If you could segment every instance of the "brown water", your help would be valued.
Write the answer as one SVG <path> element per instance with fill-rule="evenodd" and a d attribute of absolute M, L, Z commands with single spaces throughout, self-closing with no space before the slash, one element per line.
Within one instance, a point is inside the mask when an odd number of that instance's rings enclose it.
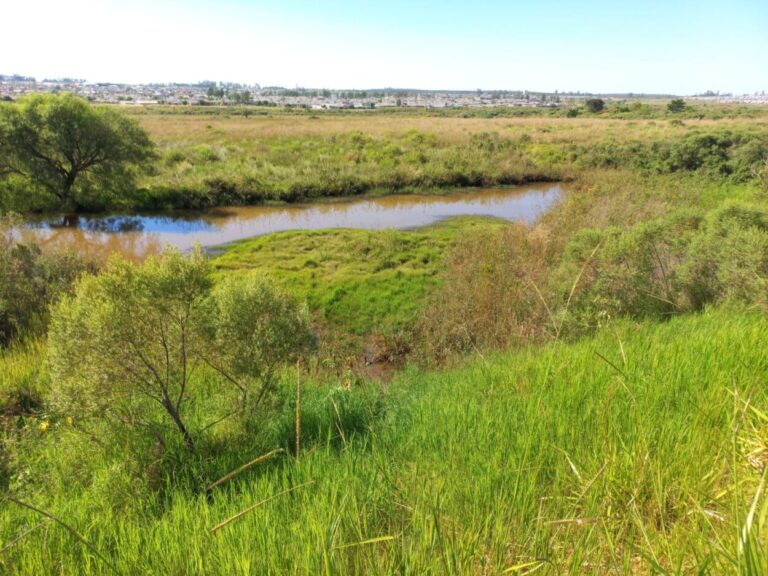
<path fill-rule="evenodd" d="M 286 230 L 342 228 L 382 229 L 393 228 L 404 229 L 427 225 L 452 216 L 473 215 L 487 215 L 531 224 L 563 195 L 563 186 L 555 184 L 536 184 L 516 187 L 484 189 L 446 195 L 393 195 L 381 197 L 298 205 L 236 207 L 197 212 L 172 212 L 160 214 L 122 215 L 63 215 L 28 221 L 19 232 L 22 237 L 34 239 L 43 246 L 81 251 L 102 255 L 118 252 L 132 259 L 138 259 L 159 252 L 166 243 L 186 251 L 198 244 L 207 248 L 250 237 Z"/>

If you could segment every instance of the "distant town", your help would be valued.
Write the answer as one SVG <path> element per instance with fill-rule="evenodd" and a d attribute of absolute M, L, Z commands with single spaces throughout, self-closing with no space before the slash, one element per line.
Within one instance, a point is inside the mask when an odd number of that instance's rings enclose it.
<path fill-rule="evenodd" d="M 17 75 L 0 75 L 0 99 L 8 101 L 33 93 L 45 93 L 70 92 L 97 103 L 110 103 L 129 106 L 164 105 L 242 105 L 292 107 L 318 110 L 329 109 L 366 109 L 404 107 L 423 108 L 468 108 L 510 106 L 556 107 L 571 104 L 576 101 L 597 97 L 613 100 L 670 98 L 676 96 L 668 94 L 597 94 L 577 92 L 539 92 L 523 90 L 477 90 L 471 91 L 394 89 L 352 90 L 292 88 L 240 84 L 227 82 L 204 81 L 193 84 L 146 84 L 92 83 L 85 80 L 67 78 L 38 80 L 32 77 Z M 765 91 L 749 95 L 737 95 L 709 91 L 686 98 L 706 100 L 723 103 L 768 104 L 768 95 Z"/>

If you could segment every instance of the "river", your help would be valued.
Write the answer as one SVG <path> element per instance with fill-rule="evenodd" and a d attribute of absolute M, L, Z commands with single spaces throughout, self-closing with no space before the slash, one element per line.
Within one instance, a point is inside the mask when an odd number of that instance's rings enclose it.
<path fill-rule="evenodd" d="M 562 184 L 532 184 L 524 186 L 480 189 L 443 195 L 421 194 L 394 195 L 290 205 L 235 207 L 193 212 L 170 212 L 158 214 L 62 215 L 28 219 L 19 232 L 23 238 L 35 240 L 44 247 L 84 251 L 99 255 L 116 252 L 135 260 L 160 251 L 166 243 L 187 251 L 197 244 L 206 249 L 250 237 L 287 230 L 341 228 L 384 229 L 390 228 L 405 229 L 428 225 L 452 216 L 475 215 L 491 216 L 530 224 L 562 197 L 564 190 Z"/>

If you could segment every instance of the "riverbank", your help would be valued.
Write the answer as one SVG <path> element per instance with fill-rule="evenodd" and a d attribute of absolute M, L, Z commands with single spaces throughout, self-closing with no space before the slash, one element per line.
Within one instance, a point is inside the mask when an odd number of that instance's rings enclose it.
<path fill-rule="evenodd" d="M 472 186 L 491 186 L 569 180 L 592 169 L 628 169 L 658 173 L 688 172 L 703 169 L 741 178 L 749 176 L 749 162 L 759 160 L 759 151 L 749 151 L 768 134 L 763 109 L 755 109 L 752 117 L 726 115 L 700 119 L 679 117 L 619 119 L 600 116 L 581 118 L 536 117 L 532 118 L 470 118 L 425 116 L 417 113 L 392 115 L 302 116 L 274 114 L 263 117 L 144 114 L 137 117 L 159 146 L 162 159 L 156 175 L 144 181 L 146 189 L 139 203 L 193 207 L 252 203 L 273 200 L 298 201 L 329 196 L 349 196 L 373 191 L 402 192 Z"/>
<path fill-rule="evenodd" d="M 281 202 L 291 203 L 368 194 L 384 194 L 574 180 L 594 170 L 627 170 L 648 174 L 705 173 L 739 182 L 749 178 L 766 152 L 766 109 L 754 108 L 749 115 L 728 114 L 639 117 L 606 115 L 570 118 L 541 116 L 529 117 L 479 117 L 431 116 L 418 113 L 318 115 L 273 111 L 265 116 L 228 114 L 217 109 L 187 115 L 183 110 L 139 111 L 135 117 L 157 145 L 158 158 L 148 174 L 140 177 L 133 192 L 84 195 L 80 206 L 84 210 L 144 210 L 197 209 Z M 45 197 L 29 190 L 6 190 L 0 197 L 0 205 L 23 212 L 56 209 Z"/>

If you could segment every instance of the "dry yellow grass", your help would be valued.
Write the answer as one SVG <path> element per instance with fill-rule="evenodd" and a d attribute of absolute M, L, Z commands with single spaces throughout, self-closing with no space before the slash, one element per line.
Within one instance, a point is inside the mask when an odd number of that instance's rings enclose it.
<path fill-rule="evenodd" d="M 167 144 L 229 142 L 291 138 L 325 137 L 357 131 L 377 138 L 402 134 L 412 130 L 434 134 L 442 139 L 454 142 L 465 142 L 475 133 L 494 132 L 512 137 L 528 134 L 540 143 L 585 143 L 608 138 L 620 140 L 636 140 L 645 142 L 660 138 L 679 136 L 693 129 L 712 130 L 765 128 L 765 120 L 761 118 L 736 118 L 687 120 L 681 125 L 665 120 L 631 120 L 588 118 L 471 118 L 371 115 L 317 116 L 282 115 L 245 117 L 195 116 L 149 114 L 136 117 L 161 146 Z"/>

